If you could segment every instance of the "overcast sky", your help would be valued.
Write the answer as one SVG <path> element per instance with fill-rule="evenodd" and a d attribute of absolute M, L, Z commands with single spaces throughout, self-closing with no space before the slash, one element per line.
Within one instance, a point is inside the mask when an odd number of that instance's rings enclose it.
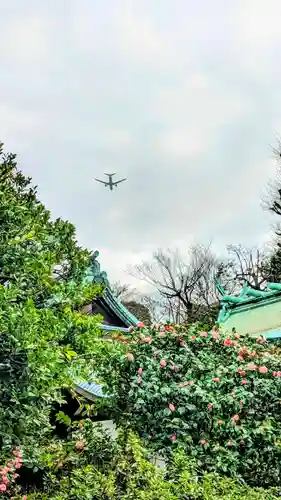
<path fill-rule="evenodd" d="M 20 166 L 38 184 L 41 198 L 54 215 L 69 219 L 76 224 L 79 242 L 86 247 L 100 250 L 102 266 L 113 280 L 131 281 L 124 271 L 127 263 L 136 262 L 158 247 L 178 246 L 184 249 L 193 241 L 213 241 L 217 249 L 229 243 L 257 244 L 266 238 L 271 220 L 261 209 L 261 194 L 268 178 L 274 174 L 275 166 L 270 147 L 281 133 L 281 0 L 8 0 L 0 0 L 0 137 L 7 149 L 18 153 Z M 102 178 L 104 172 L 114 172 L 129 179 L 112 192 L 93 180 L 96 176 Z"/>

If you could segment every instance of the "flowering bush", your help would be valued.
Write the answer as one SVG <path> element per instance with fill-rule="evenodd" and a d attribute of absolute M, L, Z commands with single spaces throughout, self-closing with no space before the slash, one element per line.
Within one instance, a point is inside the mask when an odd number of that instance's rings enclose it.
<path fill-rule="evenodd" d="M 281 451 L 281 373 L 280 360 L 263 338 L 254 339 L 236 334 L 225 336 L 216 329 L 210 333 L 169 326 L 164 327 L 140 328 L 130 334 L 130 342 L 124 348 L 124 353 L 120 354 L 120 345 L 113 353 L 111 345 L 111 362 L 107 357 L 100 360 L 100 373 L 110 392 L 116 396 L 112 399 L 115 422 L 132 428 L 144 437 L 149 445 L 167 454 L 178 445 L 184 445 L 186 452 L 196 459 L 202 471 L 214 471 L 234 476 L 241 476 L 251 485 L 275 485 L 281 483 L 280 469 Z"/>
<path fill-rule="evenodd" d="M 13 457 L 6 461 L 0 469 L 0 491 L 2 494 L 5 492 L 9 493 L 14 486 L 15 482 L 19 476 L 18 472 L 22 465 L 22 457 L 21 452 L 19 448 L 14 448 L 13 453 Z"/>

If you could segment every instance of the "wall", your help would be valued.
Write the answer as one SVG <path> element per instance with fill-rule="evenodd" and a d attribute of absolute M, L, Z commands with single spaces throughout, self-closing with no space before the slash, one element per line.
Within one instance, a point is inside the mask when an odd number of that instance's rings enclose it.
<path fill-rule="evenodd" d="M 221 325 L 222 331 L 229 334 L 234 326 L 237 333 L 245 333 L 255 336 L 274 329 L 281 327 L 281 297 L 279 296 L 271 299 L 267 299 L 263 302 L 260 302 L 246 306 L 240 306 L 234 309 L 226 322 Z"/>

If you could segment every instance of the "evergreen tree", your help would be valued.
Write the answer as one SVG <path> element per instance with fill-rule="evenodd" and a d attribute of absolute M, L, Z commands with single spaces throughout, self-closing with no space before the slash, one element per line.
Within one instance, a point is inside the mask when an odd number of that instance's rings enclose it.
<path fill-rule="evenodd" d="M 29 467 L 33 466 L 44 447 L 52 438 L 51 414 L 54 403 L 63 401 L 63 391 L 74 386 L 74 372 L 86 377 L 89 364 L 86 356 L 91 356 L 96 345 L 92 340 L 100 334 L 97 323 L 100 318 L 86 316 L 79 312 L 80 307 L 94 298 L 100 290 L 94 285 L 84 284 L 83 277 L 90 260 L 90 254 L 78 246 L 73 225 L 60 219 L 52 220 L 49 212 L 38 200 L 35 187 L 31 185 L 31 179 L 27 178 L 18 170 L 15 155 L 5 155 L 0 145 L 0 337 L 0 463 L 12 456 L 12 450 L 20 448 L 23 453 L 23 463 Z"/>

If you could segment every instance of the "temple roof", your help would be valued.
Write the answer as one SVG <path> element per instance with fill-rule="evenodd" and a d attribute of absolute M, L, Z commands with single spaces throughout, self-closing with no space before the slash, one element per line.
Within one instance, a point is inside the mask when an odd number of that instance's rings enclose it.
<path fill-rule="evenodd" d="M 223 332 L 230 332 L 235 330 L 241 333 L 257 336 L 264 336 L 269 339 L 278 339 L 281 335 L 281 309 L 280 305 L 281 297 L 281 283 L 267 283 L 265 290 L 255 290 L 247 281 L 238 295 L 227 295 L 217 279 L 216 286 L 221 296 L 220 301 L 220 309 L 217 321 Z"/>
<path fill-rule="evenodd" d="M 99 255 L 99 251 L 95 251 L 92 255 L 91 265 L 88 269 L 85 277 L 85 281 L 93 283 L 102 284 L 104 287 L 104 292 L 102 296 L 97 298 L 95 302 L 99 304 L 102 309 L 107 309 L 115 315 L 125 327 L 136 326 L 139 321 L 114 295 L 109 282 L 106 272 L 101 271 L 99 262 L 96 260 Z M 116 325 L 116 329 L 119 327 Z"/>

